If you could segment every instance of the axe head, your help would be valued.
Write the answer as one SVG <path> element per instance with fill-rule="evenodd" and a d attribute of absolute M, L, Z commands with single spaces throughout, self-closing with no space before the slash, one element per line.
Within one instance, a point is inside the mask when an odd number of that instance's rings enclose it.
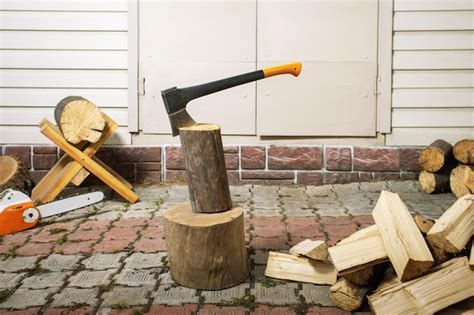
<path fill-rule="evenodd" d="M 181 92 L 181 89 L 174 87 L 161 92 L 164 104 L 171 124 L 173 137 L 179 135 L 179 128 L 193 126 L 197 124 L 187 112 L 186 109 L 187 101 Z"/>

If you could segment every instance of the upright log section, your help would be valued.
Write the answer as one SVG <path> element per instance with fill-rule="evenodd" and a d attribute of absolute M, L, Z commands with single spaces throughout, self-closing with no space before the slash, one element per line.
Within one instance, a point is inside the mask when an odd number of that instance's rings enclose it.
<path fill-rule="evenodd" d="M 105 120 L 101 111 L 98 107 L 89 101 L 79 96 L 70 96 L 61 100 L 56 106 L 54 115 L 57 124 L 63 134 L 64 138 L 70 143 L 77 144 L 83 141 L 87 141 L 91 143 L 97 142 L 100 138 L 105 127 Z"/>
<path fill-rule="evenodd" d="M 212 213 L 225 211 L 231 209 L 232 205 L 223 150 L 221 135 L 219 126 L 212 124 L 199 124 L 194 126 L 184 128 L 180 128 L 180 137 L 182 146 L 184 153 L 189 192 L 192 207 L 194 212 Z"/>
<path fill-rule="evenodd" d="M 449 164 L 453 159 L 452 145 L 442 139 L 438 139 L 432 143 L 427 147 L 420 152 L 419 162 L 422 169 L 429 172 L 436 172 L 442 169 L 443 166 Z"/>
<path fill-rule="evenodd" d="M 172 278 L 179 284 L 191 288 L 213 290 L 221 289 L 233 286 L 242 282 L 248 277 L 250 270 L 250 265 L 245 243 L 243 210 L 239 207 L 234 207 L 227 211 L 216 213 L 199 213 L 193 212 L 190 203 L 183 203 L 169 209 L 165 212 L 165 224 L 168 252 L 171 268 Z"/>

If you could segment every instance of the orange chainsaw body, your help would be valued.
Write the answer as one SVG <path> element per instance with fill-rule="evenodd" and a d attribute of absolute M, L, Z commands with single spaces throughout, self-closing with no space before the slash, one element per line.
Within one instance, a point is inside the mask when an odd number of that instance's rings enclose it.
<path fill-rule="evenodd" d="M 38 210 L 31 201 L 8 206 L 0 213 L 0 235 L 4 235 L 24 230 L 32 227 L 36 225 L 40 218 L 39 212 Z"/>

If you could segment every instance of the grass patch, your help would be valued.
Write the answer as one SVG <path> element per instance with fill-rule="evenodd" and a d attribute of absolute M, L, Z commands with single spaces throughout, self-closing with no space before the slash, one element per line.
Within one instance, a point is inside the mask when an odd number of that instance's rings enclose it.
<path fill-rule="evenodd" d="M 160 198 L 155 200 L 154 199 L 153 203 L 157 208 L 158 210 L 164 202 L 164 199 L 162 198 Z"/>
<path fill-rule="evenodd" d="M 63 235 L 56 240 L 56 243 L 59 245 L 61 245 L 65 243 L 65 241 L 66 243 L 68 239 L 66 234 Z"/>
<path fill-rule="evenodd" d="M 249 296 L 245 296 L 238 298 L 233 298 L 231 302 L 226 301 L 222 301 L 220 304 L 224 306 L 243 306 L 250 309 L 252 311 L 254 311 L 257 307 L 256 299 L 254 295 L 247 295 Z"/>
<path fill-rule="evenodd" d="M 6 300 L 6 298 L 7 298 L 13 293 L 13 289 L 3 289 L 5 290 L 0 290 L 0 302 L 2 302 Z"/>
<path fill-rule="evenodd" d="M 64 232 L 65 232 L 68 230 L 64 228 L 53 228 L 49 230 L 48 230 L 52 236 L 52 234 L 58 234 Z"/>
<path fill-rule="evenodd" d="M 276 282 L 273 280 L 269 278 L 265 277 L 264 277 L 260 282 L 263 287 L 267 288 L 271 288 L 276 287 Z"/>
<path fill-rule="evenodd" d="M 124 310 L 124 309 L 128 308 L 128 304 L 123 301 L 112 305 L 111 306 L 112 309 L 120 310 Z"/>

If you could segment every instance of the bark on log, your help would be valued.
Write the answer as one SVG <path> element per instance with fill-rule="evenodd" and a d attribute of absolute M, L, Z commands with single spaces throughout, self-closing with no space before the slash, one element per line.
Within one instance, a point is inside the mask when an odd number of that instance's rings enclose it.
<path fill-rule="evenodd" d="M 6 155 L 0 157 L 0 192 L 8 188 L 21 191 L 27 193 L 31 193 L 30 188 L 32 182 L 31 177 L 28 172 L 24 169 L 19 161 L 14 157 Z"/>
<path fill-rule="evenodd" d="M 420 152 L 419 161 L 421 168 L 426 171 L 431 172 L 436 172 L 442 169 L 443 166 L 449 164 L 453 159 L 452 146 L 447 142 L 443 140 L 439 139 L 432 143 L 427 147 Z"/>
<path fill-rule="evenodd" d="M 450 177 L 450 187 L 455 196 L 459 198 L 465 195 L 470 194 L 474 194 L 474 165 L 460 165 L 452 170 Z"/>
<path fill-rule="evenodd" d="M 189 193 L 193 211 L 198 212 L 212 213 L 225 211 L 231 208 L 232 204 L 227 175 L 222 142 L 220 130 L 219 126 L 211 124 L 199 124 L 191 127 L 180 128 L 180 137 L 184 155 L 188 182 Z"/>
<path fill-rule="evenodd" d="M 441 193 L 450 191 L 450 169 L 448 172 L 444 172 L 432 173 L 425 171 L 421 171 L 419 177 L 419 182 L 421 187 L 424 192 L 429 193 Z"/>
<path fill-rule="evenodd" d="M 57 124 L 67 141 L 73 144 L 77 144 L 83 141 L 94 143 L 98 141 L 105 126 L 105 120 L 101 111 L 98 107 L 89 101 L 79 96 L 69 96 L 60 101 L 56 106 L 54 115 Z"/>
<path fill-rule="evenodd" d="M 245 243 L 243 210 L 239 207 L 234 207 L 230 210 L 224 212 L 208 214 L 193 212 L 190 203 L 183 203 L 169 209 L 165 213 L 165 220 L 166 238 L 171 271 L 174 281 L 181 285 L 196 289 L 217 290 L 237 285 L 246 279 L 250 271 L 250 264 Z"/>
<path fill-rule="evenodd" d="M 453 152 L 455 159 L 464 164 L 474 164 L 474 140 L 465 139 L 456 143 L 453 149 Z"/>

